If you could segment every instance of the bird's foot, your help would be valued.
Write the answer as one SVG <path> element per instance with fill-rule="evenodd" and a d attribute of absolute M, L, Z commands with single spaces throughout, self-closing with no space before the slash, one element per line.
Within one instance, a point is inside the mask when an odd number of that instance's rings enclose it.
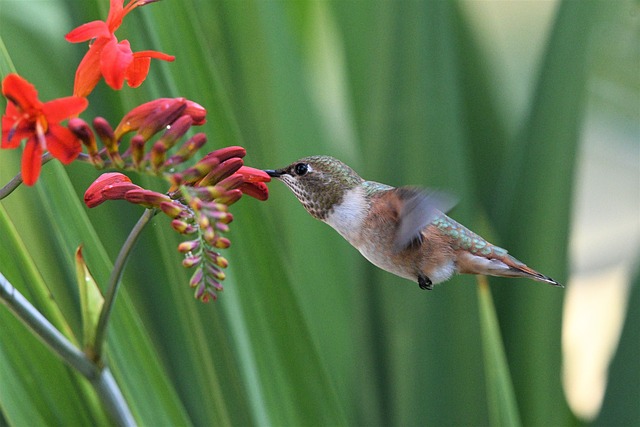
<path fill-rule="evenodd" d="M 420 289 L 425 290 L 432 290 L 433 288 L 433 284 L 431 280 L 426 276 L 422 274 L 418 276 L 418 282 Z"/>

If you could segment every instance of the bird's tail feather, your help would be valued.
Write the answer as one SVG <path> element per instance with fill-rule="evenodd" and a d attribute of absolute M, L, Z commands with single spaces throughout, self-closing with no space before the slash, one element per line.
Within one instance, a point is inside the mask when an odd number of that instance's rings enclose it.
<path fill-rule="evenodd" d="M 461 273 L 480 274 L 503 277 L 522 277 L 553 285 L 554 286 L 563 287 L 563 285 L 551 278 L 540 273 L 521 262 L 515 258 L 507 254 L 498 258 L 487 258 L 469 253 L 465 253 L 462 257 L 458 256 L 458 266 Z"/>

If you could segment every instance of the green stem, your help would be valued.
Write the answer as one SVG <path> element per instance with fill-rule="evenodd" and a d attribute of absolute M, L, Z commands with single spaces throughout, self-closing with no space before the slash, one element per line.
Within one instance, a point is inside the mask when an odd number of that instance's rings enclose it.
<path fill-rule="evenodd" d="M 10 180 L 4 187 L 0 188 L 0 201 L 6 197 L 14 191 L 23 181 L 21 172 Z M 52 153 L 47 152 L 42 156 L 42 160 L 41 162 L 43 166 L 45 164 L 54 158 L 51 154 Z"/>
<path fill-rule="evenodd" d="M 107 411 L 118 425 L 125 426 L 134 426 L 136 423 L 119 387 L 108 368 L 104 367 L 100 368 L 75 346 L 42 315 L 0 272 L 0 299 L 10 310 L 21 321 L 61 359 L 89 380 L 102 400 Z"/>
<path fill-rule="evenodd" d="M 91 381 L 107 410 L 111 414 L 119 426 L 136 426 L 136 423 L 126 401 L 109 368 L 105 366 L 102 369 L 98 377 Z"/>
<path fill-rule="evenodd" d="M 83 352 L 77 348 L 57 329 L 0 273 L 0 298 L 7 307 L 44 342 L 57 354 L 70 365 L 77 370 L 83 375 L 88 378 L 96 376 L 98 369 L 86 357 Z"/>
<path fill-rule="evenodd" d="M 100 315 L 96 329 L 95 342 L 95 354 L 98 360 L 102 357 L 102 350 L 106 337 L 106 330 L 115 299 L 123 272 L 130 253 L 145 226 L 158 211 L 155 209 L 146 209 L 134 227 L 124 243 L 116 260 L 108 282 L 104 304 Z"/>

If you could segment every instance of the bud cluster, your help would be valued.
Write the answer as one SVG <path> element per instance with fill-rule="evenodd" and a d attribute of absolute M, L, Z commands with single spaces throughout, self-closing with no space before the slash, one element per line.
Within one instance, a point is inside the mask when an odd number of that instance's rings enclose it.
<path fill-rule="evenodd" d="M 171 167 L 184 162 L 193 156 L 206 142 L 206 136 L 201 132 L 189 138 L 173 155 L 168 156 L 168 151 L 173 148 L 192 126 L 203 125 L 206 120 L 206 110 L 195 102 L 180 98 L 161 98 L 138 106 L 125 115 L 115 130 L 104 118 L 98 117 L 92 121 L 93 129 L 81 118 L 69 119 L 68 127 L 82 142 L 86 147 L 89 161 L 97 168 L 109 166 L 116 168 L 150 172 L 159 174 Z M 130 141 L 129 146 L 122 154 L 120 151 L 122 138 L 130 132 L 135 132 Z M 145 153 L 145 146 L 151 138 L 164 129 L 164 133 L 150 147 Z M 99 150 L 96 140 L 96 133 L 105 147 Z"/>
<path fill-rule="evenodd" d="M 223 289 L 221 282 L 226 276 L 222 270 L 228 266 L 228 260 L 220 255 L 219 250 L 229 248 L 230 240 L 221 234 L 227 232 L 233 217 L 228 211 L 228 207 L 239 200 L 244 193 L 260 200 L 267 200 L 268 190 L 265 183 L 271 179 L 264 171 L 244 166 L 242 158 L 247 154 L 243 147 L 227 147 L 210 152 L 192 166 L 180 172 L 174 172 L 173 168 L 191 158 L 206 141 L 204 134 L 197 134 L 190 138 L 172 154 L 168 153 L 191 126 L 204 123 L 206 113 L 203 108 L 192 102 L 180 98 L 157 100 L 140 106 L 128 113 L 114 131 L 104 119 L 98 118 L 92 123 L 95 131 L 104 144 L 104 149 L 98 150 L 94 134 L 86 123 L 79 119 L 70 120 L 69 127 L 83 142 L 87 148 L 89 161 L 97 167 L 110 166 L 147 172 L 163 176 L 170 184 L 168 191 L 164 194 L 142 188 L 134 183 L 124 174 L 116 172 L 102 174 L 87 190 L 84 196 L 85 204 L 92 209 L 107 200 L 125 200 L 163 213 L 170 217 L 172 228 L 180 234 L 193 236 L 192 240 L 182 242 L 177 250 L 184 255 L 183 265 L 188 268 L 196 268 L 189 285 L 195 289 L 195 297 L 205 302 L 217 298 L 217 292 Z M 121 156 L 119 148 L 121 137 L 134 130 L 136 134 L 131 138 L 129 147 Z M 167 129 L 151 146 L 149 152 L 145 153 L 145 146 L 150 138 L 163 129 Z"/>

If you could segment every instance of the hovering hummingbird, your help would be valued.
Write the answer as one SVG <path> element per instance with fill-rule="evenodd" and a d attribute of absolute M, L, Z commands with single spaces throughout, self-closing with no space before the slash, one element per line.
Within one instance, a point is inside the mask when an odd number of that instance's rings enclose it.
<path fill-rule="evenodd" d="M 444 214 L 454 205 L 452 197 L 440 192 L 427 192 L 414 187 L 395 187 L 363 179 L 352 169 L 341 161 L 329 156 L 312 156 L 303 158 L 281 169 L 265 171 L 272 177 L 277 178 L 290 188 L 307 211 L 314 217 L 328 224 L 340 234 L 368 260 L 378 267 L 401 277 L 418 282 L 421 289 L 431 290 L 435 284 L 448 280 L 454 273 L 486 275 L 508 277 L 524 277 L 562 287 L 557 281 L 534 270 L 508 254 L 505 249 L 495 246 Z"/>

